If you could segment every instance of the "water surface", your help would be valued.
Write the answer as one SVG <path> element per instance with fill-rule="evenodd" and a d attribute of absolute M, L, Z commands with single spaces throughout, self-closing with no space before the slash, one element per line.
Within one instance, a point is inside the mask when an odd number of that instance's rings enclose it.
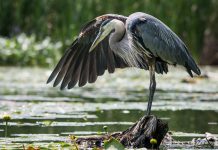
<path fill-rule="evenodd" d="M 1 118 L 0 127 L 0 145 L 17 148 L 21 148 L 23 144 L 27 145 L 30 143 L 41 145 L 48 145 L 52 142 L 58 143 L 62 141 L 69 141 L 68 135 L 95 135 L 104 132 L 103 126 L 108 126 L 108 132 L 112 132 L 125 130 L 141 117 L 144 115 L 147 104 L 147 100 L 149 80 L 148 72 L 135 69 L 117 70 L 115 74 L 106 74 L 98 78 L 96 84 L 88 84 L 82 88 L 76 87 L 70 90 L 61 91 L 57 88 L 53 88 L 51 84 L 45 84 L 50 71 L 46 69 L 34 68 L 0 67 L 0 115 L 9 114 L 13 119 L 9 122 L 7 138 L 4 138 L 5 123 Z M 169 125 L 170 131 L 173 131 L 175 138 L 181 137 L 180 140 L 186 140 L 194 137 L 190 135 L 198 136 L 202 135 L 206 132 L 210 132 L 218 135 L 218 68 L 205 67 L 202 74 L 206 74 L 209 78 L 195 78 L 191 81 L 186 72 L 180 69 L 170 68 L 170 72 L 166 75 L 157 75 L 157 90 L 155 94 L 152 110 L 152 113 L 166 121 Z"/>

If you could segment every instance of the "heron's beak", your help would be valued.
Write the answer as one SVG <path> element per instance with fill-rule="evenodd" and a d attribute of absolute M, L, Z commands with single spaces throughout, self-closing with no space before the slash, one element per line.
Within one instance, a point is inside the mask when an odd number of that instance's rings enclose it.
<path fill-rule="evenodd" d="M 93 51 L 100 42 L 110 33 L 110 30 L 106 29 L 108 30 L 100 31 L 99 30 L 98 36 L 97 34 L 96 38 L 92 44 L 89 50 L 89 52 Z"/>

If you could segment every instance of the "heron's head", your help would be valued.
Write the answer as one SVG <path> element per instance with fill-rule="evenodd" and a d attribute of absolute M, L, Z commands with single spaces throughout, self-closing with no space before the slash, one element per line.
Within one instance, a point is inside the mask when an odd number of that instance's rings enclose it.
<path fill-rule="evenodd" d="M 101 24 L 98 35 L 96 37 L 89 50 L 89 52 L 93 51 L 96 46 L 104 39 L 109 35 L 114 28 L 114 21 L 109 19 L 107 20 L 106 20 Z"/>

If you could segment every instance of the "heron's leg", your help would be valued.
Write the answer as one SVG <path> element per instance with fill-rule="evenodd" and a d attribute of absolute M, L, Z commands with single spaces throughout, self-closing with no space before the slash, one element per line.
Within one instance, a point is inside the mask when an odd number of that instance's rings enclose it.
<path fill-rule="evenodd" d="M 152 103 L 155 90 L 156 90 L 156 86 L 155 75 L 155 60 L 153 63 L 152 62 L 150 66 L 149 64 L 150 81 L 149 92 L 149 96 L 147 108 L 147 115 L 149 116 L 151 112 Z"/>

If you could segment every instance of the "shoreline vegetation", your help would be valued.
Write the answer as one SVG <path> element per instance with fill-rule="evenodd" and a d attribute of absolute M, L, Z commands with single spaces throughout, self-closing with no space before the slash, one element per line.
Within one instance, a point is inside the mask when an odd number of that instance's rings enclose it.
<path fill-rule="evenodd" d="M 182 0 L 174 1 L 156 0 L 152 1 L 148 0 L 142 1 L 130 1 L 122 0 L 118 2 L 114 0 L 98 1 L 100 0 L 92 0 L 88 1 L 84 0 L 79 1 L 65 0 L 66 1 L 52 0 L 49 1 L 45 0 L 40 1 L 36 0 L 22 0 L 18 1 L 8 0 L 0 0 L 0 34 L 1 40 L 5 39 L 10 44 L 0 47 L 0 51 L 1 55 L 0 59 L 1 65 L 21 65 L 32 66 L 36 65 L 43 66 L 48 66 L 51 61 L 57 62 L 57 57 L 66 50 L 67 45 L 69 45 L 78 34 L 83 25 L 94 18 L 103 14 L 112 13 L 121 14 L 127 16 L 133 12 L 139 11 L 148 13 L 158 18 L 170 27 L 186 44 L 195 59 L 199 61 L 203 54 L 206 45 L 205 40 L 212 37 L 216 40 L 218 36 L 218 31 L 217 27 L 218 19 L 217 11 L 218 1 L 210 0 Z M 43 50 L 35 50 L 37 46 L 29 46 L 24 54 L 21 43 L 15 42 L 21 37 L 29 38 L 33 45 L 39 45 L 49 40 L 48 48 L 44 44 Z M 11 43 L 19 44 L 15 48 L 9 49 L 14 46 Z M 61 43 L 62 47 L 54 44 Z M 32 60 L 33 56 L 36 61 Z M 24 32 L 26 36 L 22 36 Z M 50 57 L 48 58 L 41 58 L 43 57 Z M 41 56 L 42 54 L 46 56 Z"/>
<path fill-rule="evenodd" d="M 63 43 L 61 42 L 52 42 L 50 37 L 46 37 L 44 40 L 38 41 L 36 40 L 36 36 L 34 35 L 28 36 L 25 34 L 21 34 L 17 36 L 12 38 L 4 38 L 0 37 L 0 65 L 3 66 L 34 66 L 47 67 L 53 65 L 58 61 L 61 56 L 61 51 L 60 51 L 63 47 Z"/>

